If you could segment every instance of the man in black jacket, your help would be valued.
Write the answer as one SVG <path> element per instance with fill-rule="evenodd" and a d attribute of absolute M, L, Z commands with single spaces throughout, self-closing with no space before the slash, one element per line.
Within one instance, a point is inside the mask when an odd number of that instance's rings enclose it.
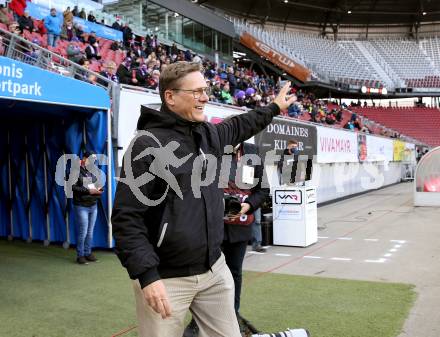
<path fill-rule="evenodd" d="M 78 225 L 77 246 L 77 264 L 87 264 L 88 261 L 95 262 L 97 261 L 96 257 L 92 254 L 93 232 L 97 216 L 97 202 L 103 192 L 102 187 L 96 186 L 97 178 L 92 173 L 87 170 L 91 160 L 94 161 L 96 156 L 86 151 L 83 156 L 83 160 L 81 161 L 80 172 L 78 180 L 72 187 L 73 193 L 73 199 L 75 219 Z"/>
<path fill-rule="evenodd" d="M 243 143 L 238 145 L 234 148 L 231 163 L 231 168 L 226 188 L 224 189 L 225 199 L 232 198 L 236 203 L 240 202 L 238 212 L 233 212 L 232 207 L 228 208 L 229 203 L 225 202 L 226 205 L 224 222 L 225 230 L 222 250 L 225 256 L 226 263 L 230 270 L 234 280 L 235 291 L 234 302 L 234 307 L 240 327 L 241 332 L 245 332 L 246 329 L 239 313 L 241 295 L 242 275 L 242 267 L 248 243 L 252 238 L 252 226 L 255 220 L 254 212 L 258 209 L 265 199 L 269 194 L 269 188 L 262 188 L 263 174 L 264 170 L 258 148 L 255 144 Z M 198 336 L 198 327 L 193 319 L 185 330 L 183 337 L 194 337 Z M 261 160 L 259 164 L 257 160 Z"/>
<path fill-rule="evenodd" d="M 198 63 L 178 62 L 169 66 L 161 73 L 160 81 L 161 111 L 142 106 L 138 125 L 139 133 L 124 156 L 124 162 L 116 193 L 112 217 L 116 253 L 134 282 L 140 337 L 181 336 L 184 328 L 183 324 L 186 312 L 190 309 L 199 327 L 201 337 L 239 337 L 240 333 L 233 306 L 234 292 L 233 280 L 221 251 L 224 228 L 223 190 L 218 186 L 218 170 L 225 146 L 238 144 L 264 129 L 281 110 L 285 109 L 294 101 L 293 97 L 286 100 L 289 84 L 283 88 L 273 104 L 235 117 L 216 125 L 205 122 L 204 107 L 208 100 L 206 83 Z"/>

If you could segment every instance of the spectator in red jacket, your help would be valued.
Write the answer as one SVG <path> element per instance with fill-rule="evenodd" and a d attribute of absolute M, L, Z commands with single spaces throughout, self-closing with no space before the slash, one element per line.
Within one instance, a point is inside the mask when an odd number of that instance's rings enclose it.
<path fill-rule="evenodd" d="M 35 26 L 36 32 L 40 34 L 42 36 L 46 34 L 47 32 L 47 30 L 44 24 L 44 19 L 37 21 Z"/>
<path fill-rule="evenodd" d="M 19 17 L 23 16 L 25 8 L 26 8 L 26 0 L 13 0 L 9 3 L 9 7 L 13 12 L 15 20 L 18 20 Z"/>

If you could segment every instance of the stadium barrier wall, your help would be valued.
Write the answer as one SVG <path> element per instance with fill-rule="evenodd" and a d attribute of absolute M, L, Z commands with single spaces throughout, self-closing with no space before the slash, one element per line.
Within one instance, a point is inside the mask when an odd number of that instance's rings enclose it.
<path fill-rule="evenodd" d="M 316 126 L 296 120 L 277 117 L 264 132 L 279 134 L 252 137 L 249 142 L 267 145 L 266 141 L 273 142 L 275 150 L 283 150 L 287 139 L 294 138 L 303 143 L 305 148 L 309 147 L 309 154 L 317 154 L 314 159 L 313 176 L 311 184 L 317 186 L 318 203 L 329 201 L 393 184 L 401 181 L 402 173 L 402 156 L 396 155 L 396 140 L 372 135 L 359 135 L 365 137 L 365 141 L 359 142 L 357 133 L 350 131 L 321 126 Z M 157 92 L 133 88 L 121 87 L 119 101 L 118 144 L 118 160 L 119 168 L 122 164 L 122 157 L 135 134 L 137 121 L 140 115 L 140 105 L 147 105 L 158 108 L 161 101 Z M 246 112 L 245 108 L 236 107 L 213 103 L 208 103 L 205 107 L 205 114 L 209 122 L 217 123 L 228 116 Z M 265 167 L 271 187 L 278 185 L 278 177 L 275 165 L 270 165 Z M 414 148 L 414 144 L 404 143 L 403 147 L 398 143 L 398 147 L 403 151 L 407 148 Z M 359 159 L 360 148 L 365 157 L 363 161 Z M 315 137 L 311 140 L 303 139 L 305 135 Z M 414 151 L 410 154 L 415 162 L 415 156 Z M 291 124 L 290 128 L 282 127 Z M 315 133 L 309 130 L 316 129 Z M 264 153 L 269 149 L 265 148 Z"/>

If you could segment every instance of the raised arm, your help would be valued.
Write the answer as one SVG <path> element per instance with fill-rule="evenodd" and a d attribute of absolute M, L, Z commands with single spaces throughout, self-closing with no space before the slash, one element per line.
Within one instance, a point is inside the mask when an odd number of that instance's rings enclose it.
<path fill-rule="evenodd" d="M 279 114 L 281 110 L 287 109 L 292 103 L 296 101 L 296 95 L 288 96 L 288 92 L 290 91 L 290 82 L 287 82 L 273 102 L 273 103 L 265 107 L 257 108 L 246 113 L 235 116 L 223 122 L 216 125 L 220 141 L 222 148 L 227 145 L 232 145 L 234 146 L 250 138 L 265 129 L 267 125 L 271 123 L 273 117 Z"/>

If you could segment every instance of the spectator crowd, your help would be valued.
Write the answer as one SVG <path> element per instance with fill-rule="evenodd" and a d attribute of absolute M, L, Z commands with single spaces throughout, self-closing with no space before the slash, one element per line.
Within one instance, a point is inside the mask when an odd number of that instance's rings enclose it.
<path fill-rule="evenodd" d="M 45 47 L 94 72 L 113 82 L 157 90 L 161 71 L 170 64 L 179 61 L 202 62 L 206 79 L 207 91 L 210 101 L 220 103 L 253 108 L 267 105 L 272 102 L 281 86 L 281 80 L 273 75 L 261 74 L 240 64 L 229 65 L 218 65 L 208 59 L 204 59 L 188 50 L 180 50 L 175 43 L 170 46 L 160 43 L 156 35 L 135 36 L 127 23 L 123 23 L 117 17 L 111 28 L 122 32 L 122 41 L 111 41 L 97 37 L 95 32 L 85 33 L 82 25 L 74 22 L 74 16 L 97 24 L 93 12 L 86 13 L 84 8 L 80 11 L 76 5 L 72 10 L 69 6 L 60 16 L 53 7 L 49 15 L 41 20 L 34 20 L 22 4 L 22 0 L 13 0 L 8 7 L 0 6 L 0 24 L 6 25 L 11 33 L 17 34 L 40 46 Z M 291 94 L 295 94 L 298 100 L 282 113 L 290 117 L 328 125 L 338 124 L 348 130 L 372 133 L 368 122 L 363 123 L 361 118 L 355 114 L 346 115 L 348 106 L 334 104 L 318 99 L 311 93 L 298 88 L 292 88 Z M 84 72 L 75 74 L 75 78 L 94 84 L 103 84 L 101 79 L 91 72 Z M 36 57 L 34 49 L 29 52 L 29 57 Z M 384 134 L 390 136 L 397 136 L 394 134 Z"/>

